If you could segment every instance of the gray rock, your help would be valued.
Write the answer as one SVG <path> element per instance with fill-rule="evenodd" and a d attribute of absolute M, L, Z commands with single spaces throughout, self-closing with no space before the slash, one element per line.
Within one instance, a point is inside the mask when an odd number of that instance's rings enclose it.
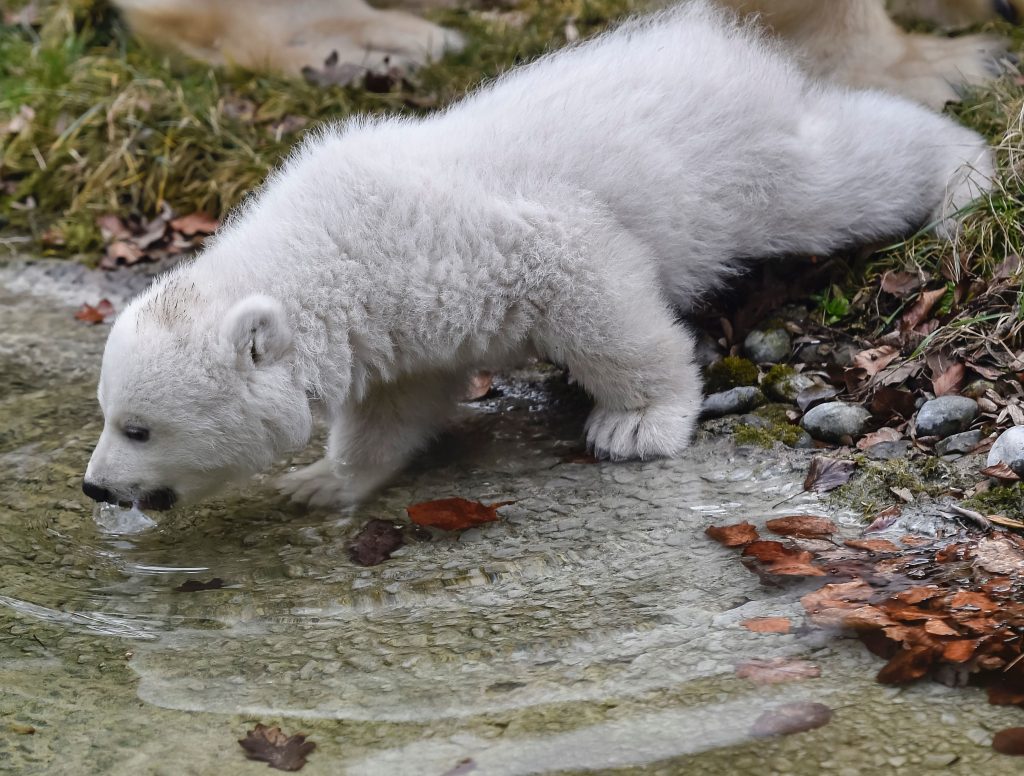
<path fill-rule="evenodd" d="M 801 422 L 802 427 L 815 439 L 836 443 L 842 442 L 845 435 L 852 438 L 861 435 L 871 414 L 863 407 L 842 402 L 829 402 L 814 407 L 805 414 Z"/>
<path fill-rule="evenodd" d="M 737 420 L 738 424 L 755 428 L 765 429 L 770 427 L 771 423 L 766 418 L 753 414 L 745 414 L 738 417 Z"/>
<path fill-rule="evenodd" d="M 951 454 L 966 454 L 971 452 L 981 440 L 982 434 L 980 430 L 973 430 L 952 435 L 939 441 L 935 447 L 935 451 L 938 455 L 943 456 Z"/>
<path fill-rule="evenodd" d="M 865 452 L 867 457 L 876 460 L 887 461 L 906 457 L 907 454 L 911 447 L 911 442 L 907 440 L 897 440 L 881 442 L 868 448 Z"/>
<path fill-rule="evenodd" d="M 936 437 L 943 438 L 967 430 L 978 413 L 977 402 L 967 397 L 949 395 L 926 401 L 919 409 L 915 423 L 915 432 L 918 437 Z"/>
<path fill-rule="evenodd" d="M 749 359 L 756 363 L 774 363 L 782 361 L 788 357 L 791 347 L 791 339 L 789 333 L 779 327 L 766 330 L 755 330 L 750 332 L 744 340 L 744 350 Z"/>
<path fill-rule="evenodd" d="M 987 460 L 987 465 L 992 466 L 1002 463 L 1006 463 L 1019 475 L 1024 475 L 1024 425 L 1018 425 L 1008 429 L 1001 434 L 991 448 Z"/>
<path fill-rule="evenodd" d="M 749 412 L 764 403 L 765 397 L 757 387 L 751 386 L 741 386 L 725 391 L 711 394 L 705 398 L 702 407 L 702 418 L 715 418 L 727 415 Z"/>
<path fill-rule="evenodd" d="M 815 441 L 812 436 L 805 431 L 802 431 L 800 435 L 793 444 L 792 447 L 796 449 L 815 449 Z"/>
<path fill-rule="evenodd" d="M 792 404 L 796 403 L 798 395 L 804 391 L 819 385 L 818 381 L 806 374 L 794 372 L 776 380 L 762 382 L 762 388 L 767 396 L 773 400 Z"/>

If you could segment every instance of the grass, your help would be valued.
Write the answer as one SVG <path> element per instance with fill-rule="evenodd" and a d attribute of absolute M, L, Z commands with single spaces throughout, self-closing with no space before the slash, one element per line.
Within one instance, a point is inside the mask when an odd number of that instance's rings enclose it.
<path fill-rule="evenodd" d="M 636 0 L 528 0 L 518 4 L 522 25 L 469 10 L 435 14 L 437 21 L 462 30 L 470 42 L 465 50 L 418 71 L 410 84 L 381 95 L 352 87 L 331 89 L 249 72 L 223 72 L 192 63 L 173 61 L 134 42 L 111 8 L 101 0 L 63 0 L 46 7 L 42 28 L 0 27 L 0 128 L 20 113 L 33 116 L 18 133 L 0 133 L 0 238 L 13 238 L 27 250 L 46 255 L 73 256 L 90 263 L 98 259 L 103 243 L 94 219 L 107 213 L 155 216 L 166 203 L 180 214 L 200 210 L 221 215 L 240 201 L 280 161 L 301 135 L 287 126 L 296 118 L 308 120 L 308 125 L 362 113 L 421 113 L 457 99 L 477 84 L 565 42 L 566 19 L 572 18 L 581 35 L 593 33 L 638 7 Z"/>
<path fill-rule="evenodd" d="M 103 245 L 95 217 L 111 212 L 151 218 L 167 204 L 180 214 L 200 210 L 220 215 L 239 202 L 287 152 L 302 130 L 290 131 L 297 116 L 312 123 L 343 118 L 359 112 L 421 113 L 454 101 L 475 85 L 564 43 L 566 19 L 571 18 L 584 36 L 643 6 L 641 0 L 523 0 L 515 4 L 522 24 L 506 23 L 501 15 L 465 10 L 434 14 L 437 21 L 462 30 L 470 42 L 466 50 L 418 72 L 410 85 L 380 95 L 357 88 L 324 88 L 248 72 L 222 72 L 192 63 L 174 62 L 135 43 L 104 0 L 56 0 L 46 7 L 42 28 L 0 27 L 0 127 L 20 113 L 33 115 L 17 133 L 0 134 L 0 238 L 20 240 L 25 250 L 95 262 Z M 954 280 L 965 266 L 985 270 L 999 265 L 1007 254 L 1024 252 L 1022 184 L 1024 175 L 1024 89 L 1012 76 L 970 96 L 951 112 L 998 144 L 1003 175 L 996 193 L 973 208 L 955 245 L 921 234 L 848 267 L 846 274 L 820 297 L 823 313 L 832 323 L 870 312 L 878 276 L 887 268 L 917 266 L 937 278 L 944 267 Z M 1013 30 L 1015 49 L 1024 51 L 1024 30 Z M 862 320 L 884 320 L 886 315 L 860 316 Z"/>

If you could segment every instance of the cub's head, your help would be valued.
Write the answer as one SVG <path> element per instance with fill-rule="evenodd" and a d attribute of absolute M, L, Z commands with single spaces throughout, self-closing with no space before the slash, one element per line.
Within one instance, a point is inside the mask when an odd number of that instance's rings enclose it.
<path fill-rule="evenodd" d="M 258 295 L 241 299 L 225 310 L 210 307 L 195 288 L 172 279 L 129 305 L 115 322 L 105 347 L 98 393 L 105 424 L 86 471 L 82 491 L 97 501 L 138 503 L 142 508 L 163 509 L 202 498 L 226 483 L 265 469 L 280 455 L 302 448 L 308 442 L 312 424 L 309 402 L 295 369 L 293 334 L 282 305 L 274 299 Z"/>

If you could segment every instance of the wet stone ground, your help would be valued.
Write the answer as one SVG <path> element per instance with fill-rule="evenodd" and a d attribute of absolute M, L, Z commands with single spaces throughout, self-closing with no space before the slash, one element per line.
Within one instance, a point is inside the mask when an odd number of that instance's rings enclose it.
<path fill-rule="evenodd" d="M 612 465 L 564 462 L 577 447 L 586 404 L 555 372 L 526 371 L 501 382 L 502 396 L 467 408 L 465 423 L 417 462 L 392 488 L 351 515 L 291 508 L 263 481 L 201 506 L 162 516 L 154 527 L 100 517 L 79 490 L 82 471 L 101 422 L 93 394 L 105 329 L 78 323 L 70 305 L 108 295 L 119 305 L 122 285 L 72 271 L 9 268 L 0 272 L 0 771 L 24 774 L 259 774 L 267 766 L 246 760 L 236 741 L 257 721 L 307 733 L 318 745 L 303 774 L 444 774 L 469 757 L 477 774 L 585 773 L 704 774 L 1018 773 L 1020 764 L 991 750 L 992 732 L 1021 722 L 1020 709 L 989 706 L 982 692 L 927 683 L 896 690 L 873 682 L 881 662 L 854 640 L 814 629 L 783 635 L 750 633 L 739 624 L 748 617 L 780 615 L 802 622 L 799 587 L 769 588 L 702 532 L 709 525 L 809 511 L 829 515 L 855 535 L 859 521 L 800 492 L 809 454 L 735 447 L 731 441 L 703 436 L 680 461 Z M 382 565 L 364 569 L 351 563 L 346 547 L 368 518 L 402 521 L 406 504 L 456 495 L 484 501 L 513 501 L 496 524 L 408 544 Z M 751 736 L 753 721 L 779 704 L 806 699 L 834 709 L 830 725 L 771 740 Z M 737 662 L 775 656 L 799 656 L 820 666 L 821 677 L 761 687 L 735 675 Z M 222 589 L 177 593 L 184 581 L 224 580 Z"/>

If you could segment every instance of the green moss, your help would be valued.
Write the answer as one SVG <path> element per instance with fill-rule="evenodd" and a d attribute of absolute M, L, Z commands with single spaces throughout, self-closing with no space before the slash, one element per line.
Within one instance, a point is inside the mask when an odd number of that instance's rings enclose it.
<path fill-rule="evenodd" d="M 728 356 L 707 367 L 705 374 L 705 385 L 708 393 L 714 393 L 741 386 L 750 386 L 757 385 L 759 374 L 758 367 L 749 360 L 736 356 Z"/>
<path fill-rule="evenodd" d="M 797 374 L 796 370 L 790 366 L 782 364 L 776 364 L 771 367 L 762 379 L 762 384 L 774 384 L 793 377 Z"/>
<path fill-rule="evenodd" d="M 1024 483 L 1014 483 L 1013 485 L 994 487 L 987 491 L 979 493 L 964 501 L 963 506 L 980 512 L 984 514 L 997 514 L 1016 519 L 1024 518 Z"/>
<path fill-rule="evenodd" d="M 916 498 L 935 498 L 943 495 L 953 488 L 967 488 L 973 483 L 973 477 L 935 456 L 924 456 L 912 459 L 900 458 L 887 461 L 875 461 L 863 456 L 857 456 L 858 473 L 850 482 L 833 492 L 832 496 L 835 502 L 855 508 L 861 508 L 865 515 L 873 514 L 885 507 L 899 502 L 900 498 L 893 493 L 893 489 L 906 490 Z"/>
<path fill-rule="evenodd" d="M 786 413 L 790 408 L 783 404 L 774 403 L 765 405 L 755 410 L 752 414 L 767 421 L 768 425 L 764 427 L 744 424 L 737 425 L 733 430 L 733 436 L 738 444 L 769 448 L 774 447 L 776 443 L 780 442 L 790 447 L 794 447 L 804 435 L 800 427 L 791 423 Z"/>

